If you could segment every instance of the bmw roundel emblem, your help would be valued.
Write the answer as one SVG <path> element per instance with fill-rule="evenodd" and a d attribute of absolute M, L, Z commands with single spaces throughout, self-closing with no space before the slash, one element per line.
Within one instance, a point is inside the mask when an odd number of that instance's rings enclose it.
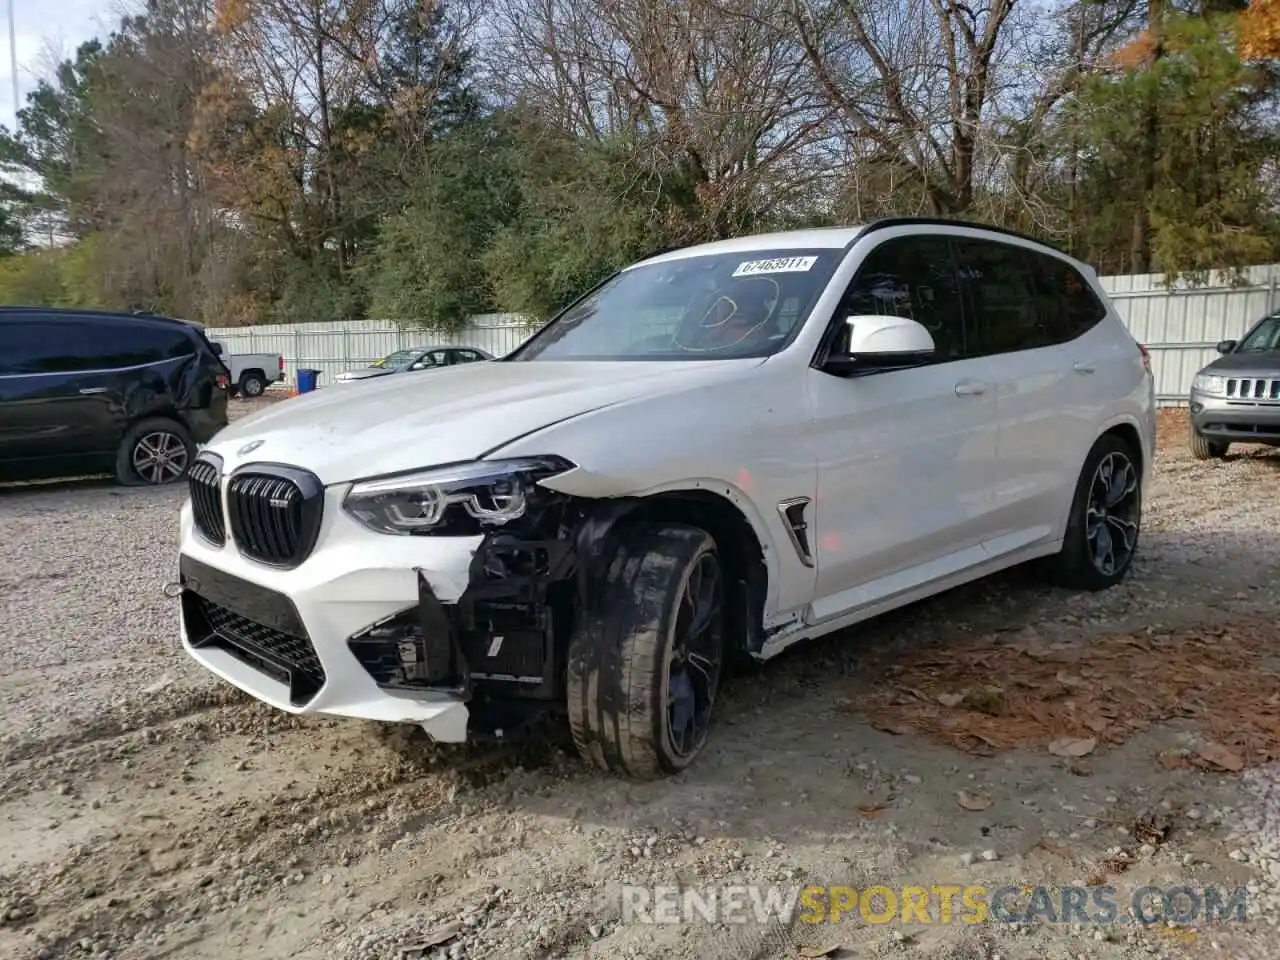
<path fill-rule="evenodd" d="M 239 456 L 244 456 L 256 450 L 263 445 L 264 441 L 260 439 L 249 442 L 238 449 L 237 454 Z"/>

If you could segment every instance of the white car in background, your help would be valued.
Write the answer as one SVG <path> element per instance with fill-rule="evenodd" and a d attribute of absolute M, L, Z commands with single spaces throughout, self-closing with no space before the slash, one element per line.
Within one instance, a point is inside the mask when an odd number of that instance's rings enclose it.
<path fill-rule="evenodd" d="M 866 226 L 747 237 L 673 251 L 623 269 L 561 313 L 507 358 L 423 377 L 389 377 L 354 392 L 321 390 L 230 424 L 195 461 L 181 518 L 182 641 L 191 656 L 222 678 L 281 710 L 418 724 L 440 742 L 511 732 L 548 710 L 563 710 L 581 753 L 599 766 L 644 779 L 684 769 L 703 749 L 726 662 L 760 658 L 1012 565 L 1038 559 L 1056 583 L 1096 591 L 1123 579 L 1134 557 L 1154 448 L 1154 386 L 1147 354 L 1126 331 L 1090 269 L 1055 249 L 1005 231 L 937 220 L 888 220 Z"/>
<path fill-rule="evenodd" d="M 474 347 L 437 346 L 433 347 L 420 347 L 398 350 L 378 360 L 366 367 L 345 371 L 338 375 L 337 382 L 342 383 L 360 381 L 405 372 L 440 369 L 446 367 L 495 359 L 488 352 Z"/>

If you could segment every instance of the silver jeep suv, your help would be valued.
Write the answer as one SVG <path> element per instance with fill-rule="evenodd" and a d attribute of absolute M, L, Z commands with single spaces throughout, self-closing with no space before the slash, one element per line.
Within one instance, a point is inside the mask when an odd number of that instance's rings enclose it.
<path fill-rule="evenodd" d="M 1261 318 L 1240 340 L 1224 340 L 1217 345 L 1220 357 L 1199 371 L 1194 378 L 1190 395 L 1190 427 L 1189 444 L 1192 455 L 1201 460 L 1224 457 L 1233 441 L 1280 446 L 1280 310 Z"/>

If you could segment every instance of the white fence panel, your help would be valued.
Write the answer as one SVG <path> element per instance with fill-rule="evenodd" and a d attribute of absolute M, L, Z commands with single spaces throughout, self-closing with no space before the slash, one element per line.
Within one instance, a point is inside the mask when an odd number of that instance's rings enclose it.
<path fill-rule="evenodd" d="M 1132 335 L 1151 350 L 1158 400 L 1163 405 L 1184 406 L 1194 374 L 1217 355 L 1214 346 L 1223 339 L 1236 339 L 1261 317 L 1280 308 L 1280 264 L 1249 268 L 1246 286 L 1231 286 L 1214 277 L 1214 282 L 1199 288 L 1181 284 L 1171 289 L 1165 287 L 1160 274 L 1104 277 L 1102 281 Z"/>
<path fill-rule="evenodd" d="M 1246 286 L 1232 286 L 1216 278 L 1212 284 L 1197 288 L 1183 284 L 1167 289 L 1160 274 L 1105 277 L 1101 280 L 1130 332 L 1151 351 L 1158 398 L 1162 405 L 1184 405 L 1194 373 L 1216 356 L 1215 345 L 1223 339 L 1236 338 L 1266 313 L 1280 309 L 1280 264 L 1250 268 Z M 363 366 L 398 349 L 435 344 L 470 345 L 500 356 L 513 351 L 536 327 L 516 314 L 487 314 L 474 317 L 466 329 L 452 336 L 380 320 L 314 323 L 207 329 L 208 336 L 221 342 L 228 353 L 272 352 L 285 356 L 287 378 L 292 382 L 299 367 L 320 369 L 319 386 L 330 385 L 342 370 Z"/>
<path fill-rule="evenodd" d="M 454 335 L 401 326 L 389 321 L 372 320 L 345 322 L 323 322 L 206 329 L 208 337 L 221 343 L 228 354 L 264 352 L 281 354 L 285 358 L 287 380 L 294 382 L 299 367 L 321 370 L 318 385 L 332 384 L 341 371 L 366 366 L 396 350 L 418 346 L 447 345 L 475 346 L 499 357 L 510 352 L 527 338 L 534 328 L 521 317 L 502 313 L 474 317 L 468 328 Z"/>

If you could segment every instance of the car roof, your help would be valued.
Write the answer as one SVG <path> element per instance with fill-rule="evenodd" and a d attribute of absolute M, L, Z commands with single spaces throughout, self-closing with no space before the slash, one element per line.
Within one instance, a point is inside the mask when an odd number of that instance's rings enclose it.
<path fill-rule="evenodd" d="M 812 249 L 847 249 L 864 236 L 876 231 L 893 227 L 912 226 L 944 231 L 953 229 L 978 231 L 1031 244 L 1064 258 L 1081 267 L 1088 267 L 1065 252 L 1038 238 L 1002 227 L 980 223 L 941 218 L 913 217 L 883 218 L 866 224 L 756 234 L 710 242 L 662 252 L 633 264 L 626 268 L 700 256 L 727 253 L 747 253 L 765 250 Z"/>
<path fill-rule="evenodd" d="M 777 250 L 792 249 L 843 249 L 848 247 L 862 230 L 862 226 L 851 226 L 775 232 L 749 235 L 694 245 L 661 253 L 639 262 L 648 264 L 694 256 L 711 255 L 723 253 L 749 252 L 767 249 Z"/>
<path fill-rule="evenodd" d="M 0 305 L 0 320 L 37 313 L 69 318 L 82 318 L 121 319 L 140 321 L 152 321 L 189 326 L 200 326 L 190 322 L 162 315 L 145 312 L 137 312 L 117 311 L 87 308 L 9 305 Z"/>

